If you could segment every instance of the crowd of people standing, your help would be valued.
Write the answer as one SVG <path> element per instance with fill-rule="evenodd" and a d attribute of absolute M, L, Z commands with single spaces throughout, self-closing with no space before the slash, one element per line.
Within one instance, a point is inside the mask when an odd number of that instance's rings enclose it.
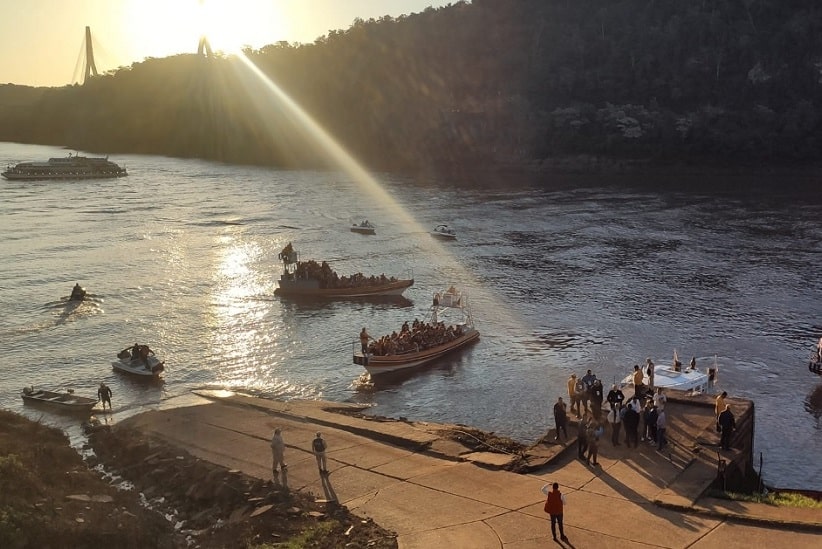
<path fill-rule="evenodd" d="M 577 435 L 578 457 L 592 465 L 597 465 L 600 442 L 609 428 L 611 445 L 615 447 L 624 444 L 629 448 L 637 448 L 642 441 L 654 446 L 659 451 L 665 451 L 669 445 L 668 426 L 667 395 L 663 387 L 654 387 L 653 362 L 648 358 L 644 372 L 638 365 L 634 367 L 634 393 L 627 397 L 618 384 L 613 384 L 604 399 L 602 383 L 590 369 L 580 378 L 573 372 L 566 383 L 570 409 L 561 396 L 553 406 L 555 429 L 554 441 L 568 441 L 568 430 L 569 415 L 574 414 L 577 420 Z M 717 397 L 715 407 L 717 432 L 721 433 L 720 447 L 724 450 L 729 450 L 736 423 L 730 406 L 725 401 L 728 393 L 724 392 Z M 603 400 L 608 408 L 603 419 Z M 641 382 L 645 379 L 649 380 L 647 386 Z"/>

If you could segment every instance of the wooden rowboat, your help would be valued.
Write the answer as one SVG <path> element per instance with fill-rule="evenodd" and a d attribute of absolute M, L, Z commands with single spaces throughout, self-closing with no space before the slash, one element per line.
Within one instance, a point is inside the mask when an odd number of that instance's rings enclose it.
<path fill-rule="evenodd" d="M 36 389 L 32 387 L 25 387 L 21 394 L 24 402 L 29 403 L 42 404 L 60 410 L 81 413 L 90 413 L 91 409 L 99 402 L 96 399 L 77 395 L 71 389 L 64 391 L 55 391 Z"/>

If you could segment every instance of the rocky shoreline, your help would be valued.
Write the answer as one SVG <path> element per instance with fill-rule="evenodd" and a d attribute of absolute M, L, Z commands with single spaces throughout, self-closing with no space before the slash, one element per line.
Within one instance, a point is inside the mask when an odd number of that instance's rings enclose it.
<path fill-rule="evenodd" d="M 127 428 L 99 429 L 90 435 L 89 443 L 95 454 L 94 460 L 105 465 L 106 469 L 132 483 L 136 491 L 142 494 L 150 507 L 160 511 L 174 523 L 175 531 L 187 541 L 187 546 L 208 547 L 250 547 L 299 539 L 308 547 L 327 548 L 340 547 L 389 549 L 397 546 L 395 536 L 372 522 L 354 516 L 334 502 L 316 500 L 308 494 L 293 492 L 273 482 L 252 478 L 236 470 L 230 470 L 192 456 L 183 450 L 156 439 L 147 438 L 138 431 Z"/>
<path fill-rule="evenodd" d="M 264 548 L 291 541 L 294 547 L 332 548 L 336 547 L 396 549 L 396 536 L 369 520 L 361 519 L 335 503 L 315 500 L 311 495 L 287 490 L 278 486 L 199 459 L 167 443 L 147 437 L 134 429 L 99 426 L 89 435 L 89 447 L 94 453 L 85 460 L 74 450 L 63 432 L 7 411 L 0 411 L 0 546 L 9 549 L 63 547 L 171 548 Z"/>

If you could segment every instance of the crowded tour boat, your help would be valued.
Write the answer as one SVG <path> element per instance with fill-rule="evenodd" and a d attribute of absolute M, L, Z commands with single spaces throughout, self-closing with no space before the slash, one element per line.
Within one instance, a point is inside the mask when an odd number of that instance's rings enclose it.
<path fill-rule="evenodd" d="M 326 261 L 319 263 L 313 260 L 300 261 L 299 256 L 290 242 L 279 254 L 283 269 L 275 295 L 287 297 L 322 298 L 361 298 L 391 296 L 399 296 L 414 283 L 414 279 L 400 279 L 382 274 L 377 276 L 358 273 L 348 276 L 339 276 Z"/>
<path fill-rule="evenodd" d="M 469 307 L 467 295 L 451 286 L 447 291 L 435 294 L 432 306 L 426 318 L 421 321 L 415 319 L 411 325 L 406 321 L 399 331 L 374 340 L 363 327 L 358 343 L 360 350 L 353 353 L 353 362 L 364 367 L 371 376 L 420 366 L 433 361 L 464 347 L 478 340 L 480 335 L 474 324 Z M 450 316 L 457 316 L 453 321 L 448 320 Z"/>

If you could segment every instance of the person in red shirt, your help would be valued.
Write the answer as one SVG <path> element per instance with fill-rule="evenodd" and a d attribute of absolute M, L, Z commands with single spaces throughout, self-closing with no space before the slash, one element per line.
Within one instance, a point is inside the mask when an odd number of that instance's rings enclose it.
<path fill-rule="evenodd" d="M 559 525 L 560 539 L 567 542 L 568 540 L 564 533 L 563 524 L 563 510 L 565 502 L 565 496 L 560 492 L 558 483 L 554 482 L 552 486 L 552 490 L 548 492 L 548 486 L 547 484 L 542 487 L 542 492 L 547 495 L 544 511 L 550 515 L 552 536 L 555 542 L 557 540 L 556 533 L 556 526 Z"/>

